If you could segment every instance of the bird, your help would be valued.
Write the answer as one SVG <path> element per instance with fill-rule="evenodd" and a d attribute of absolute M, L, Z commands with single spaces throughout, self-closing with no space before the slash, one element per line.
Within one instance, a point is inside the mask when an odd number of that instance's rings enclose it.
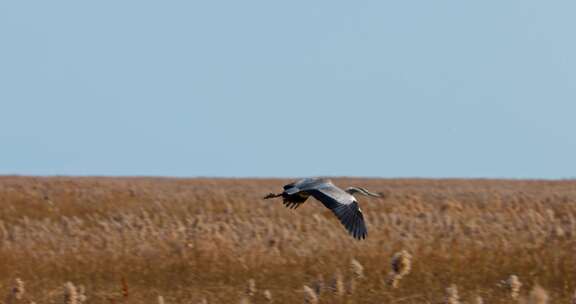
<path fill-rule="evenodd" d="M 365 239 L 367 235 L 367 230 L 362 211 L 359 206 L 354 194 L 360 194 L 373 197 L 380 197 L 383 195 L 374 193 L 360 187 L 349 187 L 343 190 L 332 183 L 331 179 L 321 178 L 306 178 L 287 184 L 283 188 L 283 192 L 279 193 L 270 193 L 263 198 L 268 199 L 279 197 L 283 197 L 283 203 L 287 208 L 295 209 L 300 206 L 311 196 L 322 203 L 326 207 L 331 210 L 351 235 L 358 240 Z"/>

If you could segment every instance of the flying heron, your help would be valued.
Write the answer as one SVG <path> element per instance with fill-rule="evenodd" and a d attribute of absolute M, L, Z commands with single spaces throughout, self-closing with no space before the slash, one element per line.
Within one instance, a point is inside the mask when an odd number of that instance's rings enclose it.
<path fill-rule="evenodd" d="M 352 195 L 357 193 L 368 196 L 376 197 L 380 197 L 380 194 L 373 193 L 361 187 L 349 187 L 344 190 L 334 185 L 329 179 L 319 178 L 306 178 L 295 182 L 285 185 L 282 193 L 275 194 L 271 193 L 264 197 L 264 199 L 279 197 L 283 197 L 283 203 L 286 207 L 294 209 L 300 206 L 311 196 L 320 202 L 334 213 L 339 220 L 353 237 L 357 239 L 366 239 L 367 231 L 362 212 L 355 197 Z"/>

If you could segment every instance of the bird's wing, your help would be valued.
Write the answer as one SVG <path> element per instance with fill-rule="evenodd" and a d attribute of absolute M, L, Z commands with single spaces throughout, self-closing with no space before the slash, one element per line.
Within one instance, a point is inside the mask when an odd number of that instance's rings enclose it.
<path fill-rule="evenodd" d="M 367 230 L 362 212 L 356 200 L 353 196 L 329 182 L 319 187 L 306 190 L 309 193 L 315 198 L 321 202 L 332 211 L 353 237 L 357 239 L 362 239 L 366 238 Z"/>
<path fill-rule="evenodd" d="M 284 186 L 284 190 L 288 195 L 292 195 L 299 192 L 319 188 L 333 184 L 328 179 L 316 178 L 305 178 L 292 183 L 288 184 Z"/>

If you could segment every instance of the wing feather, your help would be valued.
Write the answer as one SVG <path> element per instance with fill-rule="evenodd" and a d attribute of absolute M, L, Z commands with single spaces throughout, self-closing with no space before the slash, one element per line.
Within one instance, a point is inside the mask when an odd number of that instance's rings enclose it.
<path fill-rule="evenodd" d="M 336 215 L 339 220 L 353 237 L 357 239 L 364 239 L 367 234 L 367 230 L 363 215 L 354 197 L 330 183 L 316 189 L 312 189 L 307 191 L 309 193 L 315 198 L 321 202 Z"/>

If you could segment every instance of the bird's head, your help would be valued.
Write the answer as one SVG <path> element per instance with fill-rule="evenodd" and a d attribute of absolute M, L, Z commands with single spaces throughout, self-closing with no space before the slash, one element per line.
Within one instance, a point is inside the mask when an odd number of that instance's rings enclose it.
<path fill-rule="evenodd" d="M 344 190 L 348 193 L 353 195 L 357 193 L 367 196 L 376 197 L 382 197 L 382 195 L 378 193 L 374 193 L 369 191 L 364 188 L 360 187 L 349 187 Z"/>

